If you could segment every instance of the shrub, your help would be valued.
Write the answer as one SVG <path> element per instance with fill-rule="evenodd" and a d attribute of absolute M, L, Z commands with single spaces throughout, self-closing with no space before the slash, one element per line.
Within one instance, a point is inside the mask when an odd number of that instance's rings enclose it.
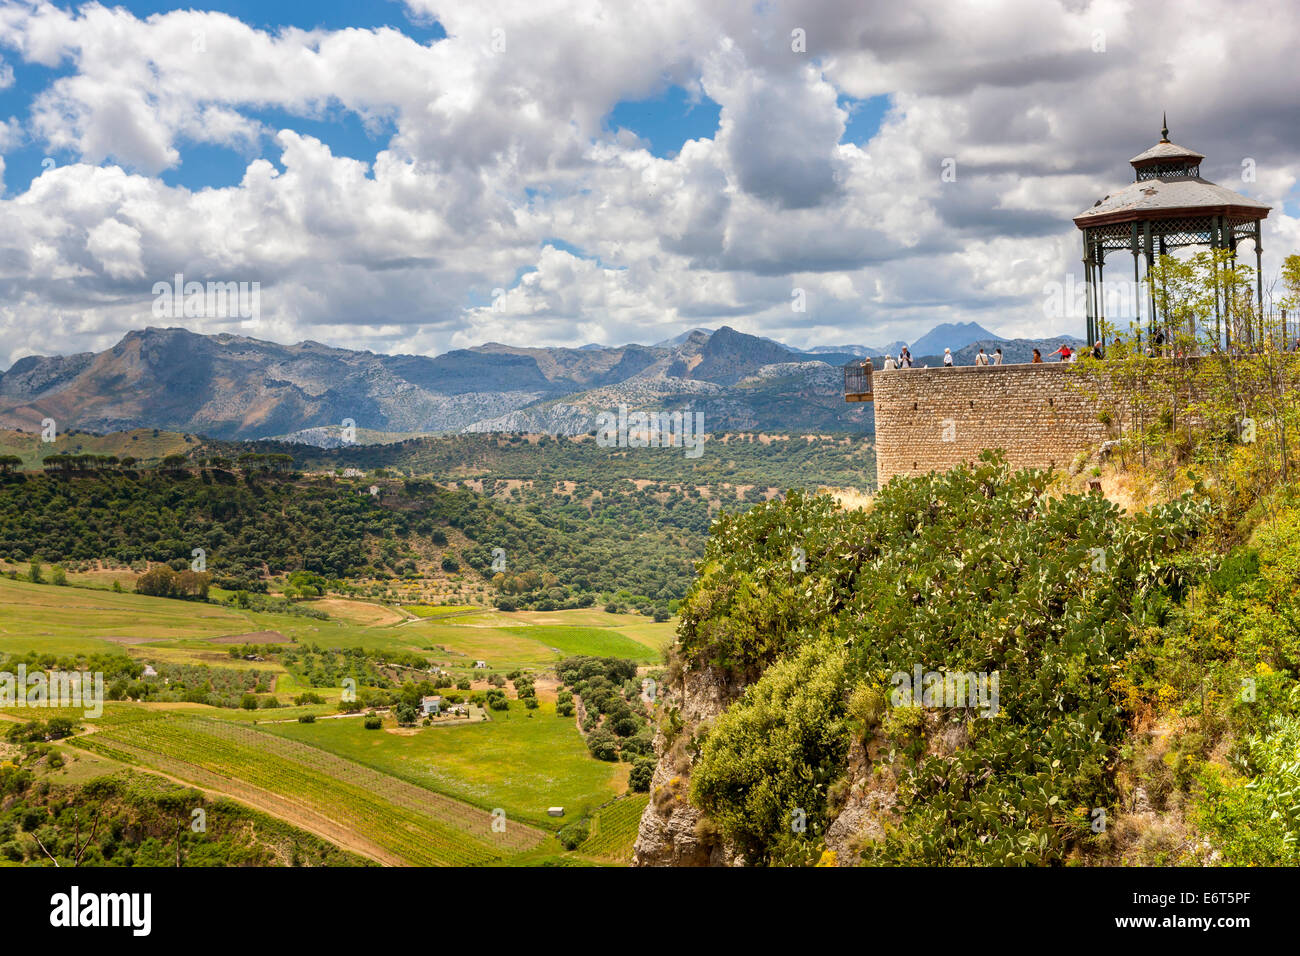
<path fill-rule="evenodd" d="M 643 793 L 648 792 L 656 765 L 656 760 L 652 758 L 639 758 L 633 764 L 629 777 L 629 791 Z"/>
<path fill-rule="evenodd" d="M 567 825 L 559 831 L 558 837 L 563 847 L 567 850 L 574 850 L 588 838 L 590 830 L 588 821 L 584 818 Z"/>
<path fill-rule="evenodd" d="M 1058 493 L 1048 472 L 1012 471 L 999 455 L 986 453 L 976 463 L 936 475 L 895 479 L 881 490 L 869 511 L 840 509 L 829 496 L 794 493 L 715 520 L 696 583 L 680 607 L 679 654 L 692 670 L 711 666 L 749 687 L 709 728 L 692 766 L 690 797 L 753 864 L 815 862 L 828 820 L 827 795 L 847 770 L 850 740 L 882 711 L 877 696 L 915 668 L 998 675 L 1000 702 L 991 714 L 971 705 L 888 709 L 883 724 L 903 749 L 884 747 L 899 798 L 884 838 L 861 848 L 867 863 L 921 865 L 1039 865 L 1064 862 L 1089 833 L 1075 809 L 1114 805 L 1114 758 L 1129 719 L 1121 680 L 1144 629 L 1159 629 L 1205 567 L 1196 539 L 1209 527 L 1209 506 L 1191 495 L 1128 516 L 1102 496 Z M 957 740 L 955 753 L 925 746 L 933 730 Z M 790 575 L 790 548 L 796 545 L 807 552 L 806 572 Z M 805 833 L 790 827 L 793 807 L 806 813 Z M 1104 571 L 1093 562 L 1098 547 L 1106 554 Z"/>
<path fill-rule="evenodd" d="M 587 735 L 587 745 L 592 755 L 598 759 L 611 762 L 617 761 L 618 757 L 617 742 L 613 734 L 601 727 L 597 727 Z"/>

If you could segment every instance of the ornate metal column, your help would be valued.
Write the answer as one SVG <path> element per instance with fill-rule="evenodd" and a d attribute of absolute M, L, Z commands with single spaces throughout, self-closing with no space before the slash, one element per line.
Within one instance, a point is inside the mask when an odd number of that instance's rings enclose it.
<path fill-rule="evenodd" d="M 1096 330 L 1095 283 L 1094 246 L 1091 234 L 1087 230 L 1083 234 L 1083 257 L 1085 292 L 1086 335 L 1090 337 L 1094 335 Z"/>

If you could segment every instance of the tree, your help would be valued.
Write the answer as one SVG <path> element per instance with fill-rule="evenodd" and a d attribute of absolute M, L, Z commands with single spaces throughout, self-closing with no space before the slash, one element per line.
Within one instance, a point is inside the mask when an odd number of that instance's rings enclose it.
<path fill-rule="evenodd" d="M 647 757 L 636 759 L 629 775 L 629 791 L 644 793 L 649 791 L 656 765 L 656 759 Z"/>
<path fill-rule="evenodd" d="M 589 750 L 593 756 L 600 760 L 612 762 L 616 761 L 618 756 L 616 739 L 612 733 L 602 727 L 598 727 L 587 735 L 587 743 Z"/>
<path fill-rule="evenodd" d="M 259 701 L 257 696 L 252 693 L 245 693 L 242 697 L 240 703 L 241 708 L 250 711 L 257 710 L 259 706 Z"/>
<path fill-rule="evenodd" d="M 137 593 L 159 597 L 178 598 L 194 597 L 206 601 L 212 575 L 208 572 L 197 572 L 186 570 L 178 572 L 165 565 L 159 565 L 148 570 L 137 579 L 135 589 Z"/>

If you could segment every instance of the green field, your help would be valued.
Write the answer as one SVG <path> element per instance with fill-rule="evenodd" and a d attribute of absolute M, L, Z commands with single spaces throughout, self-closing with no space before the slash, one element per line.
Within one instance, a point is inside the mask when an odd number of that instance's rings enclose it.
<path fill-rule="evenodd" d="M 559 827 L 564 821 L 546 816 L 547 807 L 564 806 L 567 821 L 604 803 L 625 790 L 626 765 L 597 761 L 591 757 L 572 719 L 556 717 L 553 703 L 543 702 L 537 710 L 528 711 L 521 702 L 511 700 L 508 712 L 492 711 L 490 722 L 424 728 L 408 732 L 366 731 L 358 721 L 338 720 L 267 725 L 265 731 L 302 742 L 488 810 L 500 807 L 512 818 L 547 827 Z"/>
<path fill-rule="evenodd" d="M 210 639 L 272 630 L 301 643 L 314 643 L 323 647 L 426 652 L 450 666 L 470 667 L 474 660 L 487 660 L 492 667 L 540 666 L 570 654 L 611 654 L 649 662 L 659 660 L 660 649 L 672 640 L 673 623 L 656 624 L 639 615 L 615 615 L 589 610 L 505 614 L 486 608 L 479 614 L 382 626 L 355 624 L 344 620 L 319 620 L 290 614 L 242 610 L 222 605 L 167 599 L 96 589 L 35 584 L 0 577 L 0 652 L 48 651 L 56 654 L 104 652 L 115 647 L 145 658 L 152 652 L 197 663 L 215 663 L 226 659 L 227 646 Z M 437 654 L 437 647 L 445 648 L 450 658 Z"/>
<path fill-rule="evenodd" d="M 403 862 L 419 865 L 476 865 L 494 862 L 538 847 L 546 838 L 541 831 L 515 823 L 499 833 L 493 830 L 491 814 L 309 746 L 248 727 L 190 716 L 135 709 L 115 712 L 96 722 L 95 732 L 78 739 L 78 745 L 107 757 L 144 766 L 200 786 L 215 788 L 253 803 L 277 807 L 280 815 L 308 828 L 329 833 L 344 828 Z M 359 720 L 336 720 L 329 723 L 348 723 L 362 733 Z"/>
<path fill-rule="evenodd" d="M 472 663 L 484 659 L 498 673 L 517 666 L 544 675 L 559 658 L 575 654 L 614 655 L 649 663 L 657 660 L 675 625 L 596 609 L 507 613 L 484 607 L 469 615 L 377 626 L 70 586 L 62 587 L 0 578 L 0 653 L 46 652 L 61 656 L 112 652 L 150 663 L 268 671 L 275 675 L 273 694 L 283 703 L 307 689 L 324 696 L 326 704 L 247 710 L 180 702 L 106 703 L 104 717 L 90 721 L 71 713 L 88 731 L 59 747 L 84 756 L 66 770 L 80 776 L 121 762 L 221 793 L 381 862 L 425 865 L 594 861 L 622 862 L 635 835 L 613 819 L 623 808 L 629 765 L 593 759 L 572 718 L 558 718 L 550 700 L 531 711 L 516 699 L 485 722 L 396 729 L 390 716 L 381 731 L 365 730 L 359 718 L 319 719 L 313 724 L 297 724 L 299 714 L 330 715 L 336 711 L 340 689 L 307 686 L 273 659 L 255 662 L 230 657 L 231 644 L 213 639 L 275 631 L 303 645 L 414 652 L 459 674 L 481 678 Z M 593 821 L 593 843 L 577 854 L 563 854 L 549 832 L 609 804 Z M 509 840 L 489 828 L 492 810 L 504 811 Z M 356 620 L 385 606 L 358 603 Z M 550 818 L 547 807 L 565 806 L 565 818 Z M 8 717 L 28 721 L 34 714 L 10 710 Z"/>
<path fill-rule="evenodd" d="M 36 651 L 60 656 L 105 653 L 127 654 L 145 663 L 189 665 L 268 671 L 275 675 L 274 695 L 282 704 L 308 689 L 323 696 L 330 704 L 268 711 L 218 711 L 217 718 L 245 722 L 293 718 L 304 712 L 322 714 L 334 711 L 339 687 L 307 687 L 273 659 L 254 663 L 230 657 L 231 637 L 261 644 L 261 632 L 277 632 L 292 643 L 316 645 L 327 650 L 362 648 L 381 654 L 386 651 L 417 654 L 461 677 L 483 677 L 473 662 L 486 660 L 489 671 L 504 672 L 518 668 L 541 674 L 562 657 L 580 654 L 625 657 L 647 665 L 659 661 L 664 647 L 674 638 L 675 622 L 655 623 L 641 615 L 610 614 L 594 609 L 506 614 L 492 609 L 448 619 L 408 619 L 382 626 L 310 618 L 286 613 L 259 612 L 209 603 L 158 598 L 93 588 L 36 584 L 0 577 L 0 654 Z M 351 602 L 359 608 L 385 606 Z"/>
<path fill-rule="evenodd" d="M 554 649 L 562 656 L 590 655 L 625 658 L 647 663 L 658 661 L 661 656 L 658 652 L 612 628 L 577 627 L 554 625 L 534 625 L 532 626 L 503 628 L 508 633 L 539 642 Z"/>
<path fill-rule="evenodd" d="M 404 605 L 403 609 L 421 618 L 430 618 L 446 616 L 467 614 L 484 611 L 486 609 L 470 605 L 437 605 L 417 604 L 415 605 Z"/>
<path fill-rule="evenodd" d="M 641 818 L 649 801 L 649 794 L 630 794 L 601 809 L 593 816 L 589 837 L 577 847 L 579 853 L 618 863 L 630 862 Z"/>

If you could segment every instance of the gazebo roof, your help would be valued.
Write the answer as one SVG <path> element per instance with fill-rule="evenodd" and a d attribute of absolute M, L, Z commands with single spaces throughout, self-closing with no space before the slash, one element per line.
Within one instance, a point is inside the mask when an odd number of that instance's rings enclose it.
<path fill-rule="evenodd" d="M 1136 167 L 1155 162 L 1167 162 L 1172 160 L 1183 159 L 1188 160 L 1190 164 L 1198 163 L 1205 158 L 1203 154 L 1199 154 L 1193 150 L 1172 143 L 1165 139 L 1129 160 L 1130 164 Z"/>
<path fill-rule="evenodd" d="M 1129 160 L 1137 172 L 1137 181 L 1105 197 L 1073 219 L 1079 229 L 1123 223 L 1197 216 L 1225 216 L 1237 223 L 1265 219 L 1271 207 L 1262 202 L 1239 194 L 1199 177 L 1199 163 L 1205 156 L 1195 151 L 1170 142 L 1166 119 L 1159 143 Z"/>
<path fill-rule="evenodd" d="M 1091 208 L 1073 218 L 1078 228 L 1132 220 L 1153 219 L 1192 214 L 1242 216 L 1261 219 L 1266 218 L 1271 207 L 1262 202 L 1242 195 L 1198 177 L 1173 177 L 1135 182 L 1101 200 Z"/>

